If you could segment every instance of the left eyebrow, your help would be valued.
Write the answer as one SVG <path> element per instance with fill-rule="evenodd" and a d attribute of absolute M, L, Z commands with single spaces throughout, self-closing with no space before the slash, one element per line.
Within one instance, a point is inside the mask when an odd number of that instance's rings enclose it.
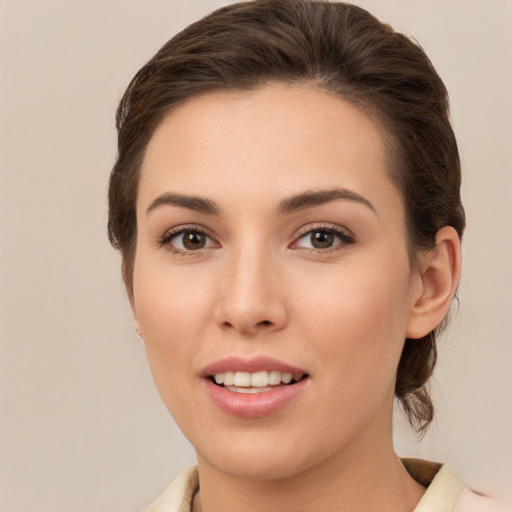
<path fill-rule="evenodd" d="M 377 211 L 371 202 L 361 195 L 348 189 L 335 187 L 337 188 L 315 191 L 317 190 L 306 191 L 297 195 L 282 200 L 279 204 L 277 210 L 279 214 L 290 214 L 300 210 L 315 207 L 330 202 L 338 200 L 345 200 L 354 201 L 367 207 L 377 215 Z"/>

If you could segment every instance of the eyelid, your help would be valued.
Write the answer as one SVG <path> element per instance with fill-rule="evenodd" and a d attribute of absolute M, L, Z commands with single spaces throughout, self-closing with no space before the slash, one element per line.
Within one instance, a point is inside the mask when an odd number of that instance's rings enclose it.
<path fill-rule="evenodd" d="M 339 232 L 347 237 L 354 238 L 354 235 L 351 230 L 343 226 L 329 222 L 313 222 L 305 225 L 298 229 L 293 238 L 298 238 L 310 232 L 315 230 L 320 231 L 322 230 Z"/>

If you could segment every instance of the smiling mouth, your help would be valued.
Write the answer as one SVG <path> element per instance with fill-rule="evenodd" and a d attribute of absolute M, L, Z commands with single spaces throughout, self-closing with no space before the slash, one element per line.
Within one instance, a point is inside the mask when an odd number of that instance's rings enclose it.
<path fill-rule="evenodd" d="M 308 377 L 308 374 L 304 373 L 297 374 L 285 373 L 275 370 L 270 371 L 248 372 L 233 371 L 220 372 L 210 376 L 211 381 L 217 385 L 235 393 L 258 393 L 267 392 L 285 386 L 291 386 L 299 382 Z"/>

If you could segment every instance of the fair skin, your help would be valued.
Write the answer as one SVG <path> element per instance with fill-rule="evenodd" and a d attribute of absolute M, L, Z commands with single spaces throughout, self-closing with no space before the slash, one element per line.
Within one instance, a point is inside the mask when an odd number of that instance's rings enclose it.
<path fill-rule="evenodd" d="M 443 318 L 454 294 L 460 271 L 458 237 L 451 227 L 439 231 L 436 248 L 420 257 L 420 269 L 412 271 L 408 256 L 403 203 L 399 192 L 388 176 L 388 160 L 376 124 L 343 99 L 309 86 L 273 84 L 252 92 L 210 93 L 189 100 L 171 111 L 152 136 L 143 160 L 137 204 L 138 236 L 134 272 L 132 304 L 136 327 L 142 333 L 151 369 L 162 399 L 197 453 L 201 489 L 194 501 L 194 509 L 209 512 L 294 510 L 411 511 L 425 491 L 408 474 L 393 451 L 391 420 L 396 369 L 405 338 L 418 338 L 430 332 Z M 254 394 L 241 393 L 239 382 L 229 389 L 214 384 L 209 372 L 279 370 L 291 366 L 300 382 L 267 387 Z"/>

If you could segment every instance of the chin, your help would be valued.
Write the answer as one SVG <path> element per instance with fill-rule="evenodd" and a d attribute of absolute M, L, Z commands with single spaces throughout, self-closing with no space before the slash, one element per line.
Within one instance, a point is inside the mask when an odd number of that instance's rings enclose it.
<path fill-rule="evenodd" d="M 330 442 L 322 443 L 318 434 L 301 431 L 294 431 L 292 424 L 288 421 L 286 426 L 279 427 L 275 425 L 269 424 L 251 432 L 249 428 L 216 436 L 216 442 L 202 443 L 196 444 L 196 450 L 200 469 L 202 463 L 220 472 L 235 478 L 265 481 L 282 480 L 306 473 L 313 468 L 318 468 L 323 465 L 329 466 L 344 449 L 345 445 L 349 443 L 350 436 L 339 435 L 334 443 Z"/>
<path fill-rule="evenodd" d="M 311 467 L 315 465 L 315 461 L 310 461 L 304 460 L 292 453 L 277 453 L 274 447 L 270 446 L 266 449 L 244 450 L 244 453 L 228 451 L 217 456 L 212 453 L 209 459 L 198 454 L 199 466 L 203 460 L 218 471 L 235 478 L 250 480 L 268 481 L 275 480 L 283 480 L 295 476 L 299 473 L 306 471 Z"/>

